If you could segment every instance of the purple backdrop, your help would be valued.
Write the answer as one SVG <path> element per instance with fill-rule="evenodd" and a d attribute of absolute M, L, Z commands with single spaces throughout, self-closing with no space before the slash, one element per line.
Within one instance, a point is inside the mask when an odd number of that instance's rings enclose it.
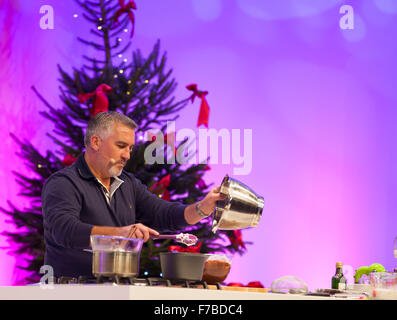
<path fill-rule="evenodd" d="M 168 54 L 168 66 L 172 67 L 179 86 L 175 94 L 181 99 L 189 95 L 184 86 L 193 82 L 209 92 L 207 99 L 211 109 L 210 127 L 216 129 L 241 129 L 251 129 L 253 137 L 252 172 L 248 175 L 235 177 L 250 186 L 266 199 L 261 223 L 257 228 L 243 231 L 243 239 L 254 242 L 245 255 L 234 257 L 231 273 L 227 280 L 245 283 L 258 279 L 268 288 L 274 279 L 286 275 L 295 275 L 308 283 L 310 289 L 330 286 L 330 279 L 339 260 L 355 268 L 375 262 L 382 263 L 389 271 L 396 266 L 393 254 L 393 240 L 396 235 L 397 135 L 397 59 L 397 3 L 393 0 L 318 1 L 224 0 L 137 0 L 134 48 L 140 48 L 147 54 L 158 38 Z M 26 172 L 23 161 L 13 154 L 17 149 L 9 135 L 9 131 L 30 140 L 43 151 L 54 147 L 45 134 L 53 128 L 37 113 L 44 108 L 30 88 L 32 84 L 55 106 L 60 106 L 56 64 L 69 71 L 82 65 L 82 54 L 93 55 L 75 39 L 87 34 L 87 24 L 74 1 L 36 0 L 6 0 L 0 2 L 0 107 L 1 111 L 0 177 L 3 182 L 0 187 L 0 206 L 7 206 L 8 199 L 23 209 L 27 201 L 17 196 L 19 188 L 11 171 Z M 11 285 L 21 276 L 14 267 L 16 258 L 0 250 L 0 285 Z M 175 129 L 191 128 L 196 130 L 199 102 L 184 109 Z M 205 177 L 206 182 L 219 184 L 225 173 L 233 174 L 235 163 L 213 165 Z M 47 4 L 54 8 L 54 30 L 43 30 L 39 28 L 40 7 Z M 343 4 L 352 4 L 354 11 L 354 30 L 342 30 L 338 22 L 343 15 L 338 11 Z M 5 222 L 6 216 L 0 215 L 0 230 L 11 230 L 13 226 Z M 5 238 L 0 236 L 0 246 L 8 246 Z"/>

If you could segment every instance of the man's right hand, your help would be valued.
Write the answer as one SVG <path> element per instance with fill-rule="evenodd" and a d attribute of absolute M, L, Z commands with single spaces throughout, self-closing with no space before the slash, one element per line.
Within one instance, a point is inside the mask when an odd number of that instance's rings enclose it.
<path fill-rule="evenodd" d="M 135 224 L 124 227 L 121 228 L 125 229 L 123 231 L 124 235 L 122 236 L 129 238 L 134 238 L 143 239 L 145 243 L 149 239 L 151 235 L 156 236 L 160 235 L 158 234 L 160 233 L 155 230 L 150 228 L 140 223 Z"/>
<path fill-rule="evenodd" d="M 91 235 L 119 236 L 123 237 L 143 239 L 145 243 L 149 239 L 151 235 L 158 236 L 159 232 L 144 225 L 140 223 L 136 223 L 138 224 L 134 224 L 122 227 L 99 226 L 95 226 L 92 228 Z"/>

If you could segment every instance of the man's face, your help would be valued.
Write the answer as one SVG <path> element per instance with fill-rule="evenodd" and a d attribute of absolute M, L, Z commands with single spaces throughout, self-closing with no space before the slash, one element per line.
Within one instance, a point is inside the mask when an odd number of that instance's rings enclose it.
<path fill-rule="evenodd" d="M 135 142 L 135 135 L 134 130 L 124 125 L 118 123 L 114 123 L 109 135 L 102 140 L 101 141 L 98 151 L 98 161 L 100 165 L 102 173 L 111 177 L 119 176 L 122 172 L 122 170 L 128 160 L 129 160 L 131 152 Z"/>

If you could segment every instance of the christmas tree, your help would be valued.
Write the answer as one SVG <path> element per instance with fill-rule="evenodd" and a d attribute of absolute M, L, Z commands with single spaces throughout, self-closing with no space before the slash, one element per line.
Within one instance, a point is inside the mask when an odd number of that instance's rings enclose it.
<path fill-rule="evenodd" d="M 126 4 L 121 0 L 77 1 L 85 17 L 92 26 L 90 31 L 94 39 L 77 38 L 83 45 L 94 48 L 98 53 L 94 57 L 82 56 L 86 62 L 80 69 L 73 68 L 73 74 L 68 74 L 59 65 L 60 81 L 60 99 L 63 105 L 59 108 L 52 107 L 33 85 L 34 91 L 48 109 L 40 114 L 54 124 L 53 133 L 46 133 L 60 148 L 42 155 L 27 139 L 21 139 L 11 134 L 19 148 L 18 156 L 22 158 L 32 173 L 29 177 L 14 171 L 16 179 L 21 188 L 20 196 L 30 198 L 30 208 L 19 209 L 9 201 L 9 209 L 0 208 L 6 214 L 11 218 L 10 222 L 20 229 L 18 232 L 3 232 L 16 246 L 12 253 L 26 256 L 26 265 L 18 267 L 29 272 L 24 282 L 37 282 L 41 276 L 39 271 L 44 262 L 44 245 L 41 206 L 41 192 L 45 181 L 53 173 L 73 163 L 84 150 L 84 134 L 87 123 L 92 116 L 101 111 L 118 111 L 133 119 L 139 125 L 135 135 L 141 137 L 144 132 L 150 139 L 137 139 L 131 158 L 124 169 L 132 173 L 154 193 L 168 201 L 178 201 L 188 205 L 202 199 L 209 190 L 203 179 L 205 172 L 210 169 L 205 163 L 195 164 L 181 164 L 167 159 L 186 147 L 187 143 L 186 139 L 175 146 L 170 138 L 175 132 L 165 132 L 167 121 L 174 121 L 179 117 L 177 113 L 197 97 L 202 98 L 198 124 L 208 126 L 209 109 L 205 99 L 206 92 L 197 90 L 197 85 L 188 85 L 187 89 L 194 93 L 178 102 L 173 95 L 177 82 L 171 77 L 172 69 L 166 69 L 166 53 L 161 53 L 159 40 L 151 52 L 146 58 L 138 48 L 131 52 L 131 59 L 120 59 L 128 54 L 134 32 L 134 28 L 136 4 L 131 0 Z M 241 232 L 233 231 L 223 231 L 213 234 L 211 230 L 211 219 L 207 218 L 187 230 L 200 238 L 200 244 L 193 249 L 205 253 L 214 252 L 243 253 L 246 248 L 241 238 Z M 169 240 L 150 240 L 144 244 L 141 256 L 140 269 L 141 275 L 158 276 L 161 271 L 158 256 L 159 252 L 166 251 L 173 243 Z M 158 138 L 164 139 L 164 163 L 147 163 L 144 156 L 146 148 Z M 123 45 L 120 37 L 126 30 L 130 30 L 129 42 Z"/>

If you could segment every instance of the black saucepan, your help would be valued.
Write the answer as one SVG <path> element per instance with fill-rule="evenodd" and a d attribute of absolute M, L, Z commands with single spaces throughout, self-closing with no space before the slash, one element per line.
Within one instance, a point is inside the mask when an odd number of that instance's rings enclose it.
<path fill-rule="evenodd" d="M 198 281 L 202 280 L 203 273 L 206 260 L 212 255 L 208 254 L 194 253 L 185 252 L 160 252 L 160 260 L 162 273 L 162 277 L 166 279 L 173 280 L 194 280 Z"/>

